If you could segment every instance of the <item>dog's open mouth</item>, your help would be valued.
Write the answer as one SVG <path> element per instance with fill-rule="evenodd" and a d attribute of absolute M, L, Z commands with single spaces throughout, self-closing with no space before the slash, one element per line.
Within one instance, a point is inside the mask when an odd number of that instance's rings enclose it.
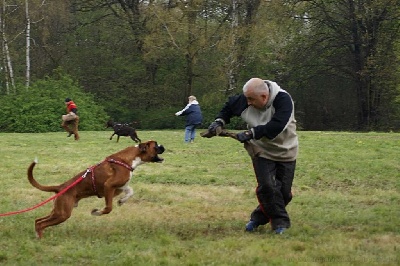
<path fill-rule="evenodd" d="M 155 147 L 157 154 L 155 157 L 154 156 L 152 161 L 155 162 L 162 162 L 164 159 L 158 156 L 158 154 L 162 154 L 165 150 L 166 149 L 162 146 L 164 145 L 158 145 Z"/>
<path fill-rule="evenodd" d="M 156 157 L 153 157 L 152 161 L 154 162 L 161 163 L 164 159 L 158 156 L 154 156 Z"/>

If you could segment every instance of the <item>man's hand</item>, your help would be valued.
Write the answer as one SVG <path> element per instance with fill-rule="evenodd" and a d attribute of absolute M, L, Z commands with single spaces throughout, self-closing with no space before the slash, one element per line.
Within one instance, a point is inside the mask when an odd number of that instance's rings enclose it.
<path fill-rule="evenodd" d="M 252 139 L 253 139 L 253 134 L 251 130 L 249 130 L 241 132 L 236 135 L 237 140 L 241 142 L 242 143 L 246 142 Z"/>
<path fill-rule="evenodd" d="M 221 133 L 223 125 L 222 121 L 217 120 L 213 122 L 212 122 L 208 128 L 208 130 L 211 134 L 215 136 L 215 135 L 219 135 Z"/>

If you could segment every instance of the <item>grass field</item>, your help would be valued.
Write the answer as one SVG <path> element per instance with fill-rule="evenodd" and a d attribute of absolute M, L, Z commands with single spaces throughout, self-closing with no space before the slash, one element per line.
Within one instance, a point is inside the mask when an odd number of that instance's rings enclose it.
<path fill-rule="evenodd" d="M 294 198 L 288 207 L 293 226 L 283 235 L 272 234 L 268 225 L 253 233 L 245 233 L 244 226 L 257 203 L 254 191 L 256 185 L 249 158 L 239 142 L 229 138 L 196 139 L 194 144 L 183 144 L 183 130 L 166 131 L 138 131 L 141 140 L 155 139 L 167 149 L 162 156 L 166 160 L 161 164 L 146 164 L 138 167 L 131 182 L 135 195 L 120 208 L 116 203 L 111 214 L 98 217 L 90 215 L 92 208 L 103 208 L 104 200 L 94 197 L 82 200 L 70 219 L 62 224 L 46 229 L 41 240 L 36 239 L 34 231 L 34 219 L 49 214 L 52 202 L 32 211 L 10 216 L 0 217 L 0 265 L 244 265 L 400 265 L 400 133 L 299 132 L 300 150 L 293 190 Z M 30 134 L 0 134 L 0 213 L 23 210 L 44 201 L 53 195 L 33 188 L 27 181 L 26 172 L 28 166 L 36 156 L 40 160 L 33 173 L 39 182 L 47 185 L 60 183 L 117 151 L 134 144 L 129 138 L 121 138 L 119 143 L 109 140 L 110 131 L 97 132 L 81 132 L 81 140 L 77 142 L 62 133 Z"/>

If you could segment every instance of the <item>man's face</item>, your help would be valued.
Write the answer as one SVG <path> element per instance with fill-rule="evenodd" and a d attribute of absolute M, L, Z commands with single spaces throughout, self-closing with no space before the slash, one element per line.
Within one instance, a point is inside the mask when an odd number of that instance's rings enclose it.
<path fill-rule="evenodd" d="M 249 88 L 244 94 L 247 100 L 248 105 L 250 105 L 257 109 L 263 109 L 267 103 L 268 99 L 268 95 L 267 92 L 257 93 L 254 92 L 253 88 Z"/>

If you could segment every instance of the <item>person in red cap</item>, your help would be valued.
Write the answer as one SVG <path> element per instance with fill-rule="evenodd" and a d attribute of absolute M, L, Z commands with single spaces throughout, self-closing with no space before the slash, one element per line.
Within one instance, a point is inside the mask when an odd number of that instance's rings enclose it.
<path fill-rule="evenodd" d="M 65 100 L 66 110 L 67 108 L 67 113 L 66 115 L 62 115 L 62 121 L 63 121 L 61 126 L 68 132 L 68 136 L 66 137 L 70 137 L 73 133 L 74 134 L 75 140 L 79 140 L 78 127 L 79 121 L 79 117 L 77 114 L 77 106 L 70 98 L 66 98 Z"/>

